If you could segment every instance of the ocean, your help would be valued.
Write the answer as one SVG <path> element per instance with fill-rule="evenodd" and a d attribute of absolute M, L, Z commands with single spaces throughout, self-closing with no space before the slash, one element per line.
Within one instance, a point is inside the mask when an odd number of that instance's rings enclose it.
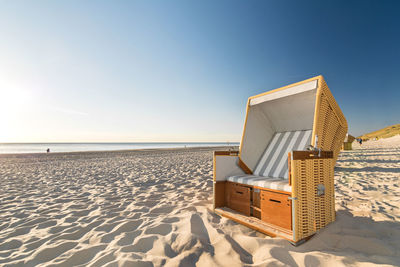
<path fill-rule="evenodd" d="M 143 149 L 172 148 L 196 147 L 219 146 L 237 146 L 240 144 L 235 142 L 230 143 L 224 142 L 197 142 L 199 143 L 191 142 L 184 143 L 184 142 L 169 143 L 165 142 L 161 143 L 143 143 L 140 142 L 136 143 L 0 143 L 0 154 L 40 153 L 46 153 L 46 149 L 50 149 L 50 152 L 66 152 L 89 151 L 107 151 L 120 150 Z"/>

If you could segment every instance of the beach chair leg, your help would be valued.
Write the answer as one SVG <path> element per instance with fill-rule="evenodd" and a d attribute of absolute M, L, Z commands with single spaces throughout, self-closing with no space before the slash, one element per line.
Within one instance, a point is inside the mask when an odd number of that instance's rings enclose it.
<path fill-rule="evenodd" d="M 315 234 L 312 235 L 296 242 L 289 241 L 290 244 L 296 247 L 304 243 L 313 237 Z"/>

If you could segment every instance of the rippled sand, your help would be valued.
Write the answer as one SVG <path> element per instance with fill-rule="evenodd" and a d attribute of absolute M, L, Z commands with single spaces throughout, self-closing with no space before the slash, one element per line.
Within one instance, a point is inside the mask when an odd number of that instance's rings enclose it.
<path fill-rule="evenodd" d="M 337 220 L 306 243 L 298 247 L 293 247 L 286 241 L 279 238 L 271 238 L 212 213 L 212 149 L 188 149 L 157 151 L 71 153 L 7 156 L 0 156 L 0 265 L 32 266 L 36 265 L 87 266 L 240 266 L 244 265 L 261 266 L 309 266 L 332 265 L 337 266 L 400 265 L 400 191 L 399 184 L 400 138 L 397 147 L 392 144 L 369 148 L 367 143 L 360 149 L 342 153 L 336 168 Z"/>

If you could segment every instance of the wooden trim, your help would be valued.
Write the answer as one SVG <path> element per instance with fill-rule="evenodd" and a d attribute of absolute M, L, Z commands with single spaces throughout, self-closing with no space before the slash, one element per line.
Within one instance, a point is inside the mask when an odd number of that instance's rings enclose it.
<path fill-rule="evenodd" d="M 216 211 L 217 213 L 221 215 L 239 223 L 250 228 L 265 234 L 271 237 L 275 237 L 278 235 L 270 231 L 268 231 L 260 227 L 258 227 L 253 224 L 249 223 L 234 216 L 232 216 L 224 212 L 217 210 Z"/>
<path fill-rule="evenodd" d="M 293 151 L 293 160 L 299 160 L 316 159 L 320 159 L 333 158 L 333 151 L 320 151 L 322 152 L 316 151 Z M 320 156 L 318 156 L 319 154 L 320 152 Z"/>
<path fill-rule="evenodd" d="M 315 135 L 317 134 L 317 130 L 320 113 L 319 111 L 320 107 L 321 100 L 322 88 L 323 76 L 321 75 L 319 76 L 318 77 L 318 82 L 316 96 L 314 113 L 314 117 L 312 134 L 311 139 L 311 145 L 313 145 L 314 147 L 315 141 Z"/>
<path fill-rule="evenodd" d="M 253 174 L 253 173 L 249 167 L 242 161 L 240 157 L 239 156 L 238 166 L 247 174 Z"/>
<path fill-rule="evenodd" d="M 292 201 L 292 223 L 293 237 L 292 237 L 295 242 L 299 241 L 297 235 L 298 231 L 297 229 L 298 225 L 296 225 L 296 219 L 298 215 L 296 210 L 297 200 L 296 201 Z M 292 160 L 291 159 L 291 169 L 293 173 L 292 178 L 292 184 L 295 185 L 297 181 L 296 182 L 297 178 L 295 174 L 296 173 L 295 164 L 296 161 Z M 297 197 L 297 191 L 295 187 L 293 185 L 292 189 L 292 193 L 291 195 L 292 199 L 296 199 Z M 293 153 L 292 155 L 292 159 L 293 159 Z"/>
<path fill-rule="evenodd" d="M 266 191 L 275 192 L 273 193 L 278 193 L 286 195 L 291 196 L 291 194 L 293 193 L 284 191 L 273 189 L 271 189 L 263 187 L 253 186 L 253 188 L 262 190 Z"/>
<path fill-rule="evenodd" d="M 248 98 L 246 109 L 246 114 L 244 126 L 243 128 L 241 142 L 239 148 L 239 154 L 241 154 L 242 150 L 243 142 L 245 134 L 246 127 L 248 118 L 248 114 L 250 103 L 250 98 Z"/>
<path fill-rule="evenodd" d="M 311 139 L 311 145 L 315 146 L 315 137 L 317 134 L 318 121 L 319 121 L 320 114 L 319 110 L 320 110 L 321 101 L 322 89 L 322 83 L 321 85 L 322 80 L 321 77 L 318 81 L 318 85 L 317 90 L 315 102 L 314 114 L 313 129 Z"/>
<path fill-rule="evenodd" d="M 300 240 L 294 241 L 292 237 L 291 238 L 292 232 L 280 227 L 266 223 L 256 218 L 248 218 L 243 215 L 237 214 L 229 209 L 225 208 L 219 208 L 214 211 L 221 216 L 225 217 L 245 226 L 267 235 L 271 237 L 277 237 L 277 236 L 289 241 L 292 245 L 297 246 L 302 244 L 312 238 L 315 235 L 313 234 Z M 270 228 L 272 230 L 267 230 L 266 228 Z M 243 216 L 246 219 L 242 219 Z M 264 226 L 264 228 L 259 226 Z M 255 221 L 253 222 L 250 221 Z"/>
<path fill-rule="evenodd" d="M 224 181 L 228 184 L 236 185 L 241 186 L 242 186 L 250 188 L 253 188 L 253 186 L 245 184 L 235 182 L 229 181 Z"/>
<path fill-rule="evenodd" d="M 291 152 L 288 152 L 288 182 L 290 186 L 291 184 Z"/>
<path fill-rule="evenodd" d="M 238 156 L 239 151 L 234 150 L 236 151 L 231 150 L 233 151 L 214 151 L 214 155 L 217 156 Z"/>
<path fill-rule="evenodd" d="M 226 206 L 225 199 L 225 181 L 218 181 L 214 182 L 214 209 L 219 207 L 223 207 Z"/>
<path fill-rule="evenodd" d="M 251 217 L 240 214 L 228 208 L 219 208 L 214 211 L 220 215 L 226 217 L 243 225 L 272 237 L 278 236 L 287 240 L 291 242 L 295 242 L 292 238 L 292 231 L 287 230 L 287 229 L 264 222 L 254 217 Z"/>

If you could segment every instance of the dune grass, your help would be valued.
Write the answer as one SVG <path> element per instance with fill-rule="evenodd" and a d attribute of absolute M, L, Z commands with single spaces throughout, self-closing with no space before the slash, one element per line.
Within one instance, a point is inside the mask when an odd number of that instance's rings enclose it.
<path fill-rule="evenodd" d="M 396 125 L 389 126 L 382 129 L 365 134 L 358 137 L 356 138 L 361 138 L 365 140 L 376 138 L 380 139 L 382 138 L 386 138 L 394 136 L 400 134 L 400 124 L 396 124 Z"/>

